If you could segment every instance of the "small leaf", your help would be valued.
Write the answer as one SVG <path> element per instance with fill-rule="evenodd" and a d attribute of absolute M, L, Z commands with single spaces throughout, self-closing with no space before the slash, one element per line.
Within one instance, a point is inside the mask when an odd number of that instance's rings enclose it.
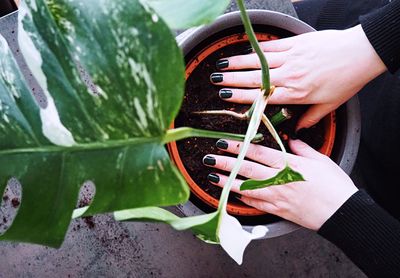
<path fill-rule="evenodd" d="M 148 5 L 152 7 L 163 19 L 171 29 L 184 29 L 212 22 L 216 17 L 223 13 L 231 0 L 200 0 L 202 1 L 194 0 L 140 0 L 141 4 L 144 6 Z"/>
<path fill-rule="evenodd" d="M 295 171 L 288 166 L 287 166 L 275 176 L 271 178 L 264 180 L 248 180 L 242 183 L 240 190 L 251 190 L 263 188 L 274 185 L 280 185 L 293 182 L 302 181 L 306 181 L 300 173 Z"/>

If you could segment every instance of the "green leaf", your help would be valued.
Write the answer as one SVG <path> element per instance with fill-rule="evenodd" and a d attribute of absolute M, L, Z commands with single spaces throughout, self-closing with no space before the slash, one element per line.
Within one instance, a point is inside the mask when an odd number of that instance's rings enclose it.
<path fill-rule="evenodd" d="M 4 40 L 0 40 L 0 163 L 0 192 L 3 192 L 8 180 L 15 176 L 22 184 L 22 202 L 13 224 L 0 239 L 36 243 L 59 247 L 66 233 L 81 185 L 88 180 L 95 182 L 96 194 L 85 215 L 149 206 L 166 206 L 185 202 L 189 195 L 189 189 L 181 176 L 171 162 L 163 144 L 167 129 L 179 110 L 183 95 L 184 81 L 184 65 L 182 55 L 171 32 L 163 22 L 154 20 L 154 12 L 146 9 L 136 0 L 111 1 L 107 0 L 25 0 L 19 9 L 19 38 L 20 48 L 28 65 L 47 97 L 47 107 L 39 108 L 29 91 Z M 86 70 L 94 84 L 90 91 L 77 65 Z"/>
<path fill-rule="evenodd" d="M 263 188 L 274 185 L 281 185 L 293 182 L 304 181 L 306 180 L 303 177 L 300 173 L 295 171 L 288 166 L 286 166 L 286 167 L 273 177 L 265 180 L 247 180 L 243 182 L 240 188 L 240 190 L 251 190 Z"/>
<path fill-rule="evenodd" d="M 177 230 L 185 230 L 190 229 L 201 239 L 209 243 L 218 243 L 217 231 L 219 216 L 219 212 L 197 216 L 182 218 L 180 218 L 172 213 L 164 209 L 156 207 L 146 207 L 148 208 L 131 209 L 114 212 L 114 216 L 116 220 L 121 221 L 131 220 L 140 221 L 150 221 L 167 223 Z"/>
<path fill-rule="evenodd" d="M 167 23 L 171 29 L 184 29 L 212 22 L 215 18 L 224 12 L 230 2 L 230 0 L 180 0 L 141 0 L 144 6 L 148 5 L 152 7 L 163 19 Z"/>
<path fill-rule="evenodd" d="M 168 223 L 177 230 L 182 230 L 191 229 L 194 234 L 205 242 L 215 244 L 219 243 L 224 249 L 238 264 L 242 264 L 244 250 L 252 240 L 264 236 L 268 229 L 262 226 L 257 226 L 250 232 L 244 230 L 237 219 L 227 214 L 225 209 L 219 209 L 213 213 L 192 217 L 180 218 L 170 212 L 160 208 L 154 207 L 148 207 L 148 208 L 119 211 L 114 213 L 114 217 L 120 221 L 132 220 L 139 221 L 152 221 Z"/>

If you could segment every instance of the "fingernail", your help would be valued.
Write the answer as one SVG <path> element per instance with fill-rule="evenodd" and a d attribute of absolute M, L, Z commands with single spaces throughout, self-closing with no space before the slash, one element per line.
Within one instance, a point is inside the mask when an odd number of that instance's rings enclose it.
<path fill-rule="evenodd" d="M 211 81 L 214 83 L 219 83 L 223 81 L 223 74 L 219 73 L 212 73 L 210 77 Z"/>
<path fill-rule="evenodd" d="M 226 150 L 228 147 L 228 142 L 222 139 L 221 139 L 216 142 L 216 146 L 221 149 Z"/>
<path fill-rule="evenodd" d="M 214 157 L 208 155 L 204 157 L 203 160 L 203 164 L 207 165 L 208 166 L 214 166 L 216 165 L 216 161 Z"/>
<path fill-rule="evenodd" d="M 216 63 L 216 68 L 219 69 L 224 69 L 228 67 L 229 65 L 229 61 L 226 59 L 220 59 L 222 60 L 218 60 Z"/>
<path fill-rule="evenodd" d="M 253 48 L 251 47 L 250 47 L 246 49 L 241 53 L 244 55 L 245 55 L 249 54 L 253 52 Z"/>
<path fill-rule="evenodd" d="M 220 179 L 218 175 L 214 174 L 213 175 L 212 173 L 208 175 L 207 178 L 208 180 L 214 183 L 219 183 Z"/>
<path fill-rule="evenodd" d="M 223 89 L 219 91 L 219 96 L 223 99 L 227 99 L 231 98 L 233 94 L 231 90 Z"/>

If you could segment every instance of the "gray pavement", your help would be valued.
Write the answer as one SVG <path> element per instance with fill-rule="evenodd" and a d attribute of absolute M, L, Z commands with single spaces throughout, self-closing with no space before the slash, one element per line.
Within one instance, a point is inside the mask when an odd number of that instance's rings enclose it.
<path fill-rule="evenodd" d="M 40 246 L 0 242 L 0 278 L 25 277 L 183 277 L 345 277 L 365 277 L 362 273 L 352 264 L 340 250 L 314 233 L 303 229 L 286 236 L 267 240 L 253 242 L 246 252 L 243 265 L 239 266 L 224 253 L 219 246 L 209 245 L 199 241 L 189 232 L 178 232 L 163 224 L 133 223 L 120 223 L 113 220 L 110 215 L 101 215 L 89 220 L 73 220 L 63 246 L 58 250 Z M 296 15 L 289 1 L 255 1 L 246 1 L 248 8 L 268 8 Z M 0 21 L 0 33 L 5 34 L 11 43 L 15 26 L 12 20 Z M 236 10 L 236 5 L 232 4 L 228 10 Z"/>

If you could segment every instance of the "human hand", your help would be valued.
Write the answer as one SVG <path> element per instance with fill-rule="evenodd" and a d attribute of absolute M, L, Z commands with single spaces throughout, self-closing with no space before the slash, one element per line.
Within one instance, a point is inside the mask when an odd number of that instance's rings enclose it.
<path fill-rule="evenodd" d="M 321 154 L 300 140 L 291 140 L 289 143 L 291 150 L 297 155 L 287 154 L 289 166 L 302 174 L 306 181 L 273 186 L 261 189 L 240 191 L 240 186 L 243 181 L 238 179 L 234 181 L 232 190 L 242 195 L 240 200 L 246 204 L 261 210 L 281 217 L 313 230 L 319 230 L 323 223 L 331 217 L 346 200 L 358 190 L 348 176 L 328 157 Z M 267 179 L 277 174 L 285 165 L 284 155 L 280 151 L 259 145 L 252 144 L 246 157 L 256 162 L 245 160 L 239 172 L 240 175 L 250 179 Z M 207 166 L 226 171 L 231 171 L 237 158 L 210 154 L 204 157 L 203 163 Z M 231 153 L 238 154 L 242 143 L 237 141 L 227 140 L 218 140 L 217 147 L 222 150 Z M 228 176 L 212 173 L 207 178 L 214 184 L 221 187 L 227 182 Z"/>
<path fill-rule="evenodd" d="M 386 70 L 385 66 L 369 42 L 361 26 L 356 27 L 341 31 L 332 30 L 313 32 L 285 39 L 262 42 L 261 47 L 265 54 L 270 66 L 271 83 L 277 87 L 270 99 L 269 104 L 314 104 L 303 116 L 299 121 L 296 129 L 307 128 L 315 124 L 322 118 L 345 102 L 358 92 L 363 86 Z M 260 89 L 237 89 L 241 88 L 261 88 L 261 79 L 260 64 L 257 55 L 253 54 L 230 57 L 217 62 L 217 67 L 223 72 L 211 74 L 211 80 L 215 85 L 230 86 L 220 91 L 220 96 L 226 101 L 251 104 L 260 92 Z M 225 71 L 249 69 L 253 71 L 229 72 Z"/>

